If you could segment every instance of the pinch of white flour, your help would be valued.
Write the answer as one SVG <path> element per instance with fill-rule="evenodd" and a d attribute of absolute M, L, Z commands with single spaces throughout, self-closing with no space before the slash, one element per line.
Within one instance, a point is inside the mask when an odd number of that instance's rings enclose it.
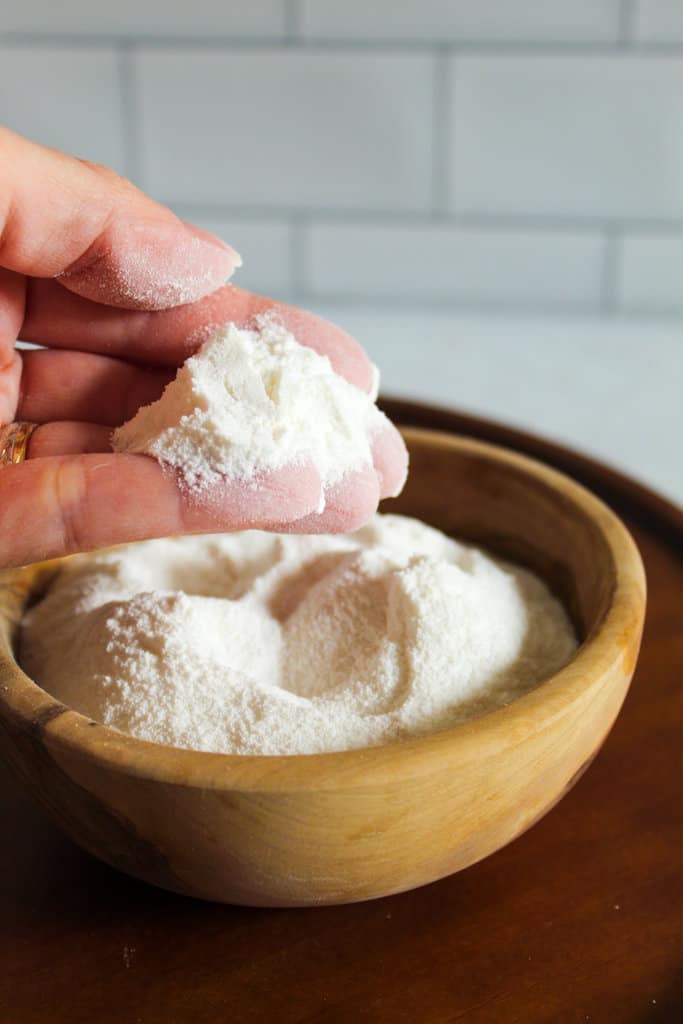
<path fill-rule="evenodd" d="M 379 514 L 366 526 L 352 535 L 288 536 L 257 532 L 155 540 L 69 561 L 43 599 L 25 615 L 21 636 L 22 667 L 57 699 L 95 720 L 144 739 L 200 750 L 242 754 L 298 754 L 366 747 L 443 728 L 513 700 L 559 668 L 573 655 L 577 642 L 565 611 L 541 581 L 521 568 L 506 565 L 413 519 Z"/>
<path fill-rule="evenodd" d="M 372 465 L 372 440 L 376 433 L 386 427 L 387 420 L 374 404 L 375 395 L 361 391 L 333 371 L 329 359 L 298 343 L 281 322 L 262 316 L 251 330 L 229 323 L 216 328 L 197 354 L 187 360 L 158 401 L 140 409 L 133 418 L 113 433 L 112 446 L 116 451 L 145 452 L 176 471 L 182 483 L 191 490 L 203 491 L 227 479 L 253 480 L 266 471 L 311 462 L 320 474 L 322 490 L 319 512 L 324 508 L 324 490 L 350 472 Z"/>

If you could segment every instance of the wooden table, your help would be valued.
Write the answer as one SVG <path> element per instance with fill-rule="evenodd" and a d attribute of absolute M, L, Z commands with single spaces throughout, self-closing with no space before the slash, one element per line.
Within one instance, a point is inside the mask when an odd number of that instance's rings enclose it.
<path fill-rule="evenodd" d="M 669 504 L 602 466 L 533 438 L 469 417 L 394 402 L 385 404 L 400 422 L 457 430 L 524 450 L 566 470 L 605 497 L 632 528 L 641 549 L 649 578 L 649 610 L 641 659 L 627 703 L 596 763 L 556 809 L 512 845 L 466 871 L 419 890 L 366 904 L 304 910 L 257 910 L 199 903 L 140 884 L 98 863 L 66 840 L 2 770 L 0 777 L 0 1024 L 205 1024 L 378 1022 L 491 1024 L 683 1022 L 683 515 Z"/>

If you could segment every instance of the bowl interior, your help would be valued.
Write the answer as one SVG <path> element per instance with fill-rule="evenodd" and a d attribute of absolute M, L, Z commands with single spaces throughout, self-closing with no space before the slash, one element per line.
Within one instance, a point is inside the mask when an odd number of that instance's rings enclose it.
<path fill-rule="evenodd" d="M 585 640 L 603 619 L 614 591 L 616 572 L 614 555 L 603 531 L 605 517 L 614 518 L 600 503 L 580 487 L 555 472 L 516 454 L 464 439 L 455 448 L 444 442 L 444 435 L 427 435 L 419 431 L 408 431 L 411 463 L 407 484 L 400 497 L 383 502 L 382 511 L 413 515 L 453 536 L 476 543 L 507 560 L 527 567 L 544 579 L 568 610 L 580 640 Z"/>

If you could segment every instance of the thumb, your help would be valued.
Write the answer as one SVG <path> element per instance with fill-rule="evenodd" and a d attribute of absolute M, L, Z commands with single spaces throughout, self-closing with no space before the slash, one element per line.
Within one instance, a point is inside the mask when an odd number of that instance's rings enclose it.
<path fill-rule="evenodd" d="M 30 142 L 0 126 L 0 267 L 33 277 L 54 278 L 71 291 L 92 300 L 114 306 L 152 310 L 192 303 L 219 288 L 242 262 L 238 254 L 215 237 L 178 219 L 170 210 L 152 200 L 114 172 Z"/>

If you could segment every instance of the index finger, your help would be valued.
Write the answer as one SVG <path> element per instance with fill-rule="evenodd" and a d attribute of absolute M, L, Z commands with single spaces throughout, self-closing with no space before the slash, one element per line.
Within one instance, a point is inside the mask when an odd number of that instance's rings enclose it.
<path fill-rule="evenodd" d="M 96 301 L 127 308 L 159 309 L 192 302 L 223 284 L 242 261 L 234 251 L 206 231 L 185 224 L 171 211 L 151 199 L 111 170 L 35 144 L 0 126 L 0 267 L 24 276 L 59 279 L 64 287 Z"/>

